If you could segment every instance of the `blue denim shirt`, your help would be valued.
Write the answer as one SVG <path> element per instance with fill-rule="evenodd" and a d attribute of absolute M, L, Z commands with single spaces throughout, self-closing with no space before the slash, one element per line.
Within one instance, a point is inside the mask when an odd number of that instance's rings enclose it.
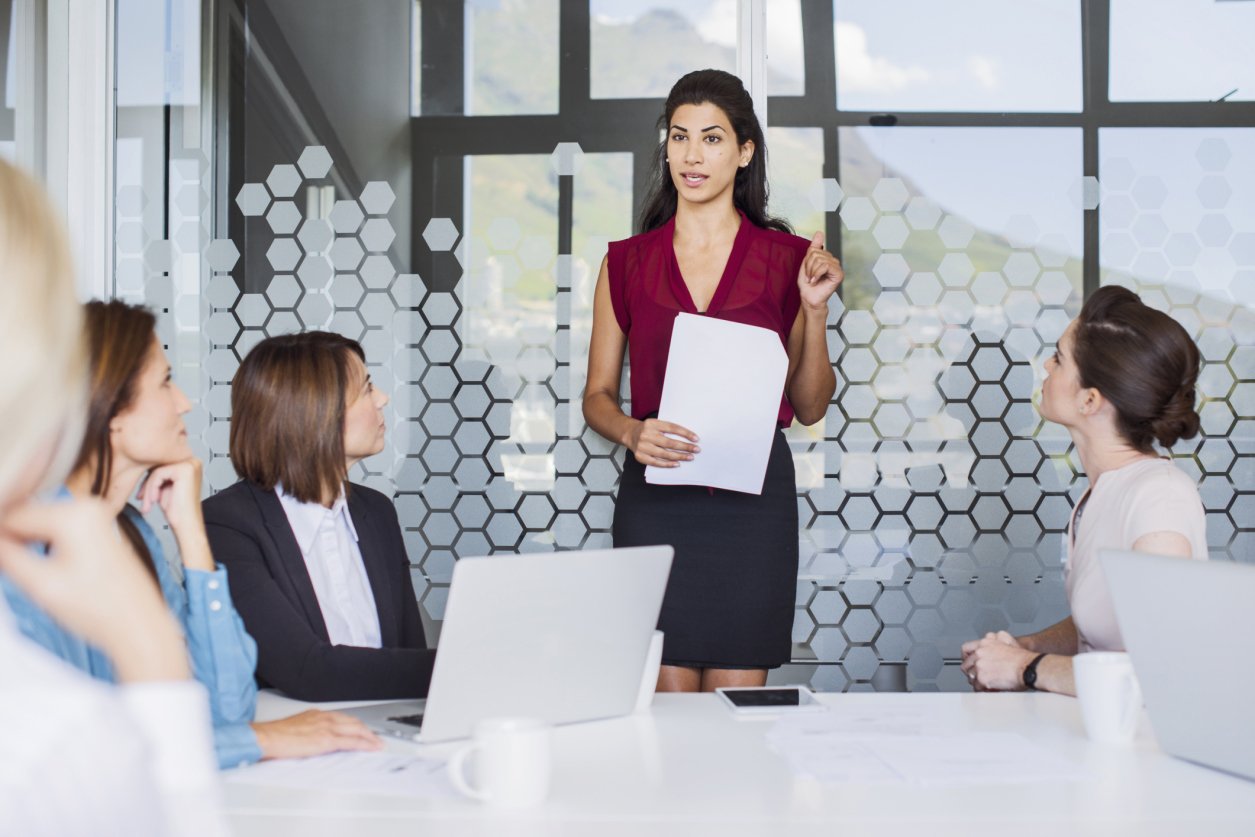
<path fill-rule="evenodd" d="M 186 570 L 182 579 L 167 560 L 158 537 L 136 509 L 128 506 L 123 513 L 135 524 L 151 554 L 165 600 L 182 627 L 187 642 L 194 675 L 209 691 L 216 752 L 221 769 L 259 761 L 261 754 L 256 737 L 249 724 L 255 712 L 257 691 L 255 679 L 256 644 L 246 631 L 230 597 L 225 567 L 212 572 Z M 8 602 L 21 632 L 56 656 L 99 679 L 112 682 L 116 679 L 112 664 L 102 652 L 60 626 L 5 577 L 0 574 L 0 588 Z M 57 497 L 68 497 L 64 489 Z"/>

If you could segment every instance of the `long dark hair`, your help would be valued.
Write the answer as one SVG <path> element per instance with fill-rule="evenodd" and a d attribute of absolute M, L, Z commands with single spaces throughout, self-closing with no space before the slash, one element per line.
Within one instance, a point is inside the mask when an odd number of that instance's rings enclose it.
<path fill-rule="evenodd" d="M 155 334 L 156 318 L 150 310 L 115 300 L 106 302 L 94 300 L 84 306 L 86 338 L 89 356 L 89 394 L 87 422 L 83 440 L 73 470 L 92 468 L 91 495 L 103 496 L 109 488 L 112 472 L 111 421 L 134 403 L 136 384 L 151 350 Z M 119 527 L 155 579 L 156 571 L 153 559 L 141 535 L 124 510 L 116 519 Z"/>
<path fill-rule="evenodd" d="M 690 72 L 679 79 L 669 93 L 658 127 L 665 135 L 657 150 L 653 180 L 639 218 L 639 232 L 648 232 L 665 224 L 676 214 L 678 194 L 666 162 L 666 135 L 676 110 L 683 105 L 713 104 L 724 112 L 735 134 L 738 147 L 749 141 L 754 144 L 754 152 L 748 165 L 737 170 L 733 188 L 733 204 L 756 226 L 788 233 L 794 232 L 787 221 L 768 215 L 767 150 L 764 133 L 755 113 L 752 100 L 737 76 L 721 70 L 707 69 Z"/>
<path fill-rule="evenodd" d="M 1183 327 L 1168 315 L 1144 304 L 1134 292 L 1119 286 L 1100 287 L 1085 303 L 1076 322 L 1073 351 L 1082 388 L 1094 387 L 1116 408 L 1118 432 L 1138 451 L 1150 454 L 1155 440 L 1168 449 L 1180 439 L 1192 439 L 1200 429 L 1200 417 L 1195 408 L 1196 384 L 1200 368 L 1200 351 Z"/>

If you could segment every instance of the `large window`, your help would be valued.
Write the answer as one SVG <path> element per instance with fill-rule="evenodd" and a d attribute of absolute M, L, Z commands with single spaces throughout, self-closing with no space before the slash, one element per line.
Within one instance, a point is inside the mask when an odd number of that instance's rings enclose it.
<path fill-rule="evenodd" d="M 236 479 L 226 454 L 230 379 L 242 355 L 264 335 L 326 327 L 363 340 L 375 380 L 391 393 L 388 448 L 352 475 L 395 496 L 425 619 L 439 626 L 454 561 L 471 555 L 606 546 L 622 452 L 584 426 L 581 410 L 594 281 L 608 242 L 630 235 L 654 164 L 662 99 L 679 74 L 707 65 L 746 73 L 766 111 L 773 211 L 806 235 L 823 230 L 848 274 L 827 332 L 840 388 L 821 423 L 788 431 L 797 470 L 801 552 L 792 665 L 775 676 L 830 689 L 967 689 L 957 669 L 960 642 L 989 630 L 1034 631 L 1065 615 L 1059 536 L 1084 479 L 1066 433 L 1040 419 L 1033 406 L 1043 361 L 1084 298 L 1103 282 L 1129 283 L 1183 322 L 1204 348 L 1203 437 L 1173 452 L 1201 482 L 1214 556 L 1255 561 L 1255 293 L 1252 83 L 1255 59 L 1228 40 L 1249 16 L 1244 3 L 1202 3 L 1179 24 L 1217 34 L 1211 61 L 1163 48 L 1149 65 L 1144 51 L 1161 19 L 1130 2 L 985 2 L 725 0 L 692 3 L 427 0 L 136 0 L 119 4 L 115 292 L 156 307 L 183 386 L 200 397 L 190 425 L 214 491 Z"/>
<path fill-rule="evenodd" d="M 1029 3 L 1007 3 L 1000 0 L 969 0 L 960 4 L 931 2 L 927 0 L 835 0 L 836 106 L 847 111 L 1075 112 L 1082 109 L 1080 4 L 1071 0 L 1041 0 Z"/>

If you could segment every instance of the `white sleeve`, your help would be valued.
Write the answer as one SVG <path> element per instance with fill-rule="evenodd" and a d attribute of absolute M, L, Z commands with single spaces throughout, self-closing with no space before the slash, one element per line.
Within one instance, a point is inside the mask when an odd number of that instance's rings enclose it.
<path fill-rule="evenodd" d="M 172 835 L 224 835 L 228 833 L 222 816 L 219 779 L 213 746 L 212 727 L 206 690 L 199 682 L 189 680 L 180 682 L 129 684 L 119 688 L 122 703 L 139 735 L 145 743 L 152 778 L 163 804 L 166 833 Z"/>
<path fill-rule="evenodd" d="M 7 620 L 0 618 L 0 657 L 5 669 L 0 684 L 0 834 L 61 837 L 125 835 L 226 835 L 227 831 L 218 796 L 206 699 L 202 687 L 192 682 L 116 687 L 94 681 L 18 635 Z"/>

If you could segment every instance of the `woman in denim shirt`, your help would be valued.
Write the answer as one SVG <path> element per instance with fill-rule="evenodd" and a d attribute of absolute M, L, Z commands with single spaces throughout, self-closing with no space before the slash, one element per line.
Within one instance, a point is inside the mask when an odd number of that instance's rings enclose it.
<path fill-rule="evenodd" d="M 274 722 L 252 723 L 257 693 L 255 679 L 256 647 L 231 602 L 225 569 L 216 565 L 206 538 L 200 500 L 202 465 L 191 453 L 182 417 L 192 405 L 172 380 L 170 367 L 154 330 L 156 318 L 147 310 L 115 301 L 89 303 L 86 307 L 87 339 L 90 351 L 88 422 L 84 441 L 62 496 L 99 496 L 118 511 L 117 526 L 155 580 L 185 633 L 194 676 L 208 689 L 219 766 L 232 767 L 265 758 L 298 757 L 345 749 L 378 749 L 382 744 L 359 721 L 344 715 L 313 710 Z M 105 655 L 67 631 L 10 585 L 0 580 L 21 631 L 50 651 L 102 680 L 114 680 L 114 670 Z M 177 542 L 181 566 L 168 563 L 160 541 L 142 515 L 159 505 Z M 128 502 L 138 486 L 139 509 Z"/>

